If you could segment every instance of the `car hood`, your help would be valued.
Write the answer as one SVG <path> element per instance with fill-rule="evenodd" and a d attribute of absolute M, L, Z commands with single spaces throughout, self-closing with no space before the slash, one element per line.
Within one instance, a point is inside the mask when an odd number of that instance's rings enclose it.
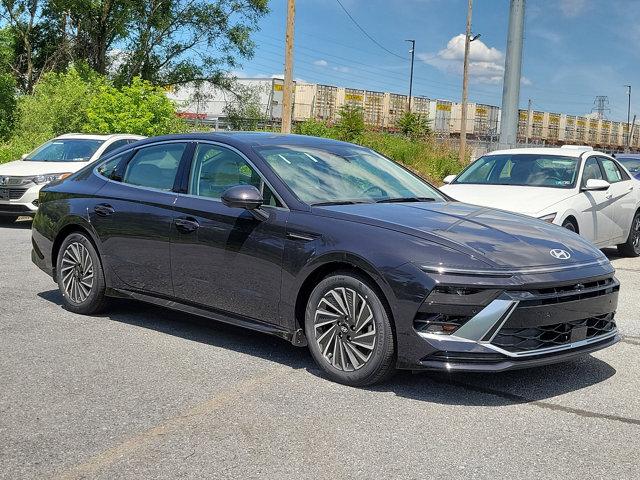
<path fill-rule="evenodd" d="M 555 267 L 602 260 L 606 258 L 598 249 L 581 237 L 563 228 L 521 215 L 493 209 L 455 202 L 366 204 L 314 207 L 314 213 L 355 222 L 378 226 L 415 236 L 437 243 L 482 260 L 495 268 Z M 556 259 L 550 252 L 555 249 L 561 249 L 570 253 L 570 259 Z M 402 248 L 398 244 L 388 248 Z"/>
<path fill-rule="evenodd" d="M 453 198 L 461 202 L 506 210 L 536 216 L 534 215 L 574 195 L 574 189 L 501 185 L 453 184 L 443 186 L 441 190 Z"/>
<path fill-rule="evenodd" d="M 18 176 L 20 177 L 54 173 L 74 173 L 91 162 L 59 162 L 27 161 L 19 160 L 0 165 L 0 176 Z"/>

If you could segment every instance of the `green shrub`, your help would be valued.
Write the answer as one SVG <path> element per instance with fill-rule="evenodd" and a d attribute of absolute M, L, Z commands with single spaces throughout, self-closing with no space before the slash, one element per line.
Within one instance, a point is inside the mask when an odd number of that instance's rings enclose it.
<path fill-rule="evenodd" d="M 332 137 L 332 130 L 325 122 L 313 119 L 309 119 L 295 125 L 295 133 L 302 135 L 314 136 L 319 137 Z"/>
<path fill-rule="evenodd" d="M 120 90 L 108 84 L 101 85 L 86 107 L 86 120 L 82 128 L 84 132 L 105 134 L 116 133 L 126 133 L 153 136 L 186 131 L 186 124 L 176 116 L 175 105 L 166 96 L 163 90 L 139 78 L 135 78 L 130 86 L 123 86 Z"/>
<path fill-rule="evenodd" d="M 0 74 L 0 139 L 4 140 L 8 138 L 13 130 L 15 117 L 15 111 L 17 106 L 16 95 L 16 83 L 14 77 L 9 74 Z"/>
<path fill-rule="evenodd" d="M 428 135 L 431 131 L 427 117 L 418 113 L 409 112 L 405 112 L 397 119 L 396 126 L 401 133 L 407 136 L 419 138 Z"/>
<path fill-rule="evenodd" d="M 335 124 L 335 129 L 338 139 L 345 141 L 352 142 L 365 132 L 364 113 L 362 107 L 347 105 L 343 105 L 339 111 L 339 121 Z"/>

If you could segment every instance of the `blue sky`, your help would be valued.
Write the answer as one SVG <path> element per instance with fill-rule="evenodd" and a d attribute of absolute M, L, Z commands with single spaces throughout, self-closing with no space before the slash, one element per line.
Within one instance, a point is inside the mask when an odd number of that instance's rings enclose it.
<path fill-rule="evenodd" d="M 340 0 L 362 26 L 380 43 L 406 60 L 387 53 L 368 39 L 354 26 L 335 0 L 297 0 L 294 77 L 305 81 L 403 93 L 408 90 L 409 62 L 409 45 L 403 41 L 410 38 L 416 39 L 416 62 L 413 94 L 453 100 L 460 99 L 462 62 L 462 42 L 466 16 L 467 0 Z M 572 114 L 590 113 L 596 95 L 608 95 L 611 111 L 609 118 L 626 121 L 626 83 L 633 86 L 632 114 L 640 111 L 640 0 L 527 0 L 526 34 L 524 52 L 521 104 L 524 108 L 531 97 L 534 109 Z M 506 42 L 509 0 L 474 0 L 473 31 L 482 37 L 472 44 L 470 101 L 499 105 L 501 101 L 503 60 Z M 254 58 L 244 62 L 238 76 L 269 76 L 281 74 L 283 61 L 286 0 L 272 0 L 270 14 L 261 21 L 261 30 L 254 37 L 258 47 Z"/>

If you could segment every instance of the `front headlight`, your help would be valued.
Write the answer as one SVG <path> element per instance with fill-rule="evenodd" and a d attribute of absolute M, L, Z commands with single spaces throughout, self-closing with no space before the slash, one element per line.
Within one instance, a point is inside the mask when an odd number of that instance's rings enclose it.
<path fill-rule="evenodd" d="M 551 214 L 545 215 L 541 217 L 538 217 L 538 219 L 544 221 L 548 223 L 553 223 L 557 215 L 557 213 L 553 213 Z"/>
<path fill-rule="evenodd" d="M 71 175 L 71 173 L 57 173 L 55 174 L 44 174 L 33 177 L 33 182 L 37 184 L 44 184 L 52 182 L 56 180 L 61 180 Z"/>

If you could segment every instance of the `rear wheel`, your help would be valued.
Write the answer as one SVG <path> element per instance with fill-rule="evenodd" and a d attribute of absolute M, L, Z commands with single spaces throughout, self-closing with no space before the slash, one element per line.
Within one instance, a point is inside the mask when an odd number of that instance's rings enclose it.
<path fill-rule="evenodd" d="M 578 233 L 578 228 L 574 220 L 570 219 L 567 219 L 563 222 L 562 227 L 564 228 L 575 233 Z"/>
<path fill-rule="evenodd" d="M 96 314 L 105 308 L 107 301 L 105 294 L 106 285 L 100 259 L 96 250 L 92 243 L 83 233 L 72 233 L 63 241 L 58 254 L 56 270 L 59 289 L 62 294 L 66 308 L 71 311 L 82 314 Z"/>
<path fill-rule="evenodd" d="M 395 342 L 389 314 L 376 290 L 362 277 L 349 273 L 337 273 L 322 280 L 312 292 L 308 301 L 305 316 L 305 330 L 311 353 L 315 361 L 331 380 L 353 386 L 365 386 L 382 382 L 395 372 Z"/>
<path fill-rule="evenodd" d="M 640 212 L 637 212 L 634 217 L 631 227 L 630 231 L 629 236 L 626 242 L 617 246 L 619 253 L 625 256 L 630 257 L 636 257 L 640 256 Z"/>

